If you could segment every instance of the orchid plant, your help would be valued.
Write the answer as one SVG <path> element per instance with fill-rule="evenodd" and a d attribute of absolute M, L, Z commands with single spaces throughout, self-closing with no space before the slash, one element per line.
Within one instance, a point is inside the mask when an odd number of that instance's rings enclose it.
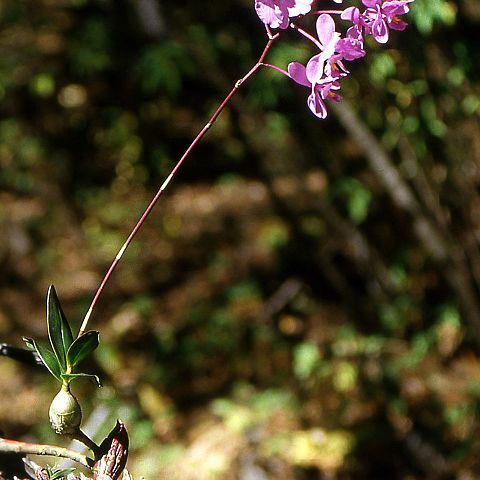
<path fill-rule="evenodd" d="M 47 297 L 47 326 L 51 347 L 26 338 L 27 343 L 48 370 L 62 385 L 50 408 L 50 420 L 56 433 L 68 435 L 85 443 L 94 452 L 95 460 L 62 449 L 0 439 L 0 451 L 66 456 L 91 469 L 94 473 L 93 478 L 115 480 L 123 474 L 125 478 L 131 478 L 124 468 L 126 463 L 128 448 L 128 437 L 124 426 L 120 421 L 99 447 L 80 431 L 81 410 L 77 400 L 70 392 L 70 383 L 78 377 L 93 377 L 99 385 L 98 377 L 76 372 L 77 364 L 93 352 L 99 345 L 99 333 L 95 331 L 86 332 L 87 325 L 94 309 L 108 281 L 123 255 L 170 182 L 198 143 L 212 126 L 220 114 L 243 84 L 262 67 L 270 68 L 284 75 L 294 82 L 309 89 L 307 104 L 312 113 L 323 120 L 328 113 L 326 100 L 340 101 L 341 81 L 349 75 L 348 63 L 366 56 L 365 42 L 368 35 L 381 44 L 387 43 L 390 37 L 390 30 L 404 30 L 408 24 L 401 17 L 409 11 L 409 5 L 414 0 L 362 0 L 362 5 L 342 8 L 343 0 L 333 0 L 337 8 L 321 9 L 329 0 L 255 0 L 254 8 L 266 31 L 267 42 L 256 63 L 234 86 L 186 150 L 162 184 L 120 249 L 100 284 L 86 313 L 76 340 L 64 314 L 54 288 L 50 287 Z M 314 53 L 305 65 L 297 61 L 292 61 L 285 67 L 264 62 L 275 41 L 279 40 L 286 29 L 293 29 L 312 46 Z M 59 471 L 36 466 L 31 477 L 53 479 L 67 476 L 71 479 L 78 478 L 72 471 Z M 313 35 L 297 23 L 310 16 L 316 16 L 316 31 Z"/>
<path fill-rule="evenodd" d="M 340 88 L 340 80 L 350 73 L 345 63 L 365 56 L 364 41 L 365 37 L 370 35 L 379 43 L 384 44 L 388 42 L 390 29 L 405 30 L 407 23 L 400 16 L 409 12 L 409 4 L 414 0 L 396 0 L 392 1 L 372 0 L 361 0 L 365 8 L 362 13 L 357 6 L 350 6 L 342 10 L 312 10 L 313 0 L 256 0 L 255 4 L 256 12 L 265 25 L 270 36 L 270 28 L 286 29 L 290 27 L 295 29 L 309 40 L 319 52 L 312 56 L 305 66 L 298 62 L 289 63 L 287 72 L 278 66 L 265 64 L 265 66 L 272 68 L 289 77 L 297 83 L 311 89 L 307 104 L 313 114 L 322 119 L 327 116 L 327 109 L 324 100 L 329 99 L 339 102 L 341 98 L 337 92 Z M 318 15 L 316 23 L 317 39 L 290 20 L 295 17 L 302 17 L 308 14 Z M 336 29 L 336 24 L 332 15 L 335 15 L 347 24 L 346 32 L 343 37 Z M 338 4 L 344 0 L 333 0 Z"/>

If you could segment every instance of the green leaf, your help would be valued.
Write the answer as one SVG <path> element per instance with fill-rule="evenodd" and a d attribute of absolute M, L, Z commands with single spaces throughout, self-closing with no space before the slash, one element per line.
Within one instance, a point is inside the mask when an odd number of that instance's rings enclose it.
<path fill-rule="evenodd" d="M 61 373 L 61 378 L 69 383 L 73 380 L 77 378 L 88 378 L 92 380 L 96 383 L 98 387 L 102 387 L 102 385 L 98 376 L 97 375 L 81 373 L 74 373 L 69 374 L 65 373 Z"/>
<path fill-rule="evenodd" d="M 68 367 L 73 367 L 79 363 L 97 348 L 99 344 L 99 331 L 89 331 L 77 338 L 73 342 L 70 346 L 67 351 L 66 359 Z"/>
<path fill-rule="evenodd" d="M 76 469 L 74 468 L 56 469 L 52 469 L 48 468 L 49 476 L 49 480 L 59 480 L 63 478 L 67 478 L 69 474 L 73 473 Z"/>
<path fill-rule="evenodd" d="M 314 342 L 303 342 L 296 346 L 294 350 L 293 367 L 295 375 L 301 380 L 307 380 L 315 371 L 319 366 L 322 356 L 319 348 Z"/>
<path fill-rule="evenodd" d="M 68 349 L 73 341 L 73 337 L 71 329 L 61 308 L 60 303 L 53 285 L 50 285 L 47 296 L 47 319 L 48 333 L 53 350 L 60 364 L 65 371 L 66 368 L 66 354 Z"/>
<path fill-rule="evenodd" d="M 28 338 L 24 337 L 23 339 L 28 347 L 36 351 L 43 363 L 49 371 L 58 381 L 62 382 L 62 374 L 64 373 L 64 369 L 62 367 L 59 363 L 57 358 L 53 351 L 46 345 L 39 344 L 35 340 Z"/>

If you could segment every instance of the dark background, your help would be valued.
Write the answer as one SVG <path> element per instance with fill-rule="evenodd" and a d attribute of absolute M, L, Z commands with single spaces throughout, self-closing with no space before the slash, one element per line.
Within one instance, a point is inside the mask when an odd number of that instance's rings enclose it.
<path fill-rule="evenodd" d="M 405 32 L 393 32 L 387 46 L 368 41 L 369 56 L 351 65 L 352 74 L 341 86 L 345 101 L 320 122 L 305 107 L 307 91 L 272 71 L 262 70 L 243 87 L 184 167 L 120 264 L 92 317 L 90 328 L 100 330 L 102 345 L 83 370 L 101 375 L 104 389 L 79 380 L 74 387 L 95 438 L 100 441 L 118 416 L 126 422 L 131 439 L 129 467 L 136 477 L 195 480 L 476 478 L 479 474 L 480 339 L 479 165 L 480 161 L 480 4 L 476 1 L 416 0 Z M 48 284 L 54 283 L 69 320 L 77 329 L 100 280 L 135 221 L 178 158 L 237 79 L 253 65 L 266 40 L 251 1 L 16 0 L 0 3 L 0 340 L 21 346 L 21 336 L 46 337 L 44 306 Z M 1 358 L 0 425 L 8 437 L 67 445 L 49 429 L 46 410 L 58 387 L 48 375 Z M 284 69 L 290 60 L 306 61 L 313 50 L 294 32 L 287 32 L 267 58 Z"/>

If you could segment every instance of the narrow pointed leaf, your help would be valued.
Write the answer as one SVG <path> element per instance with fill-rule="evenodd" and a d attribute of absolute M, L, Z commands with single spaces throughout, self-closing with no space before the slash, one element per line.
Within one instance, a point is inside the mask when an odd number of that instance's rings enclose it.
<path fill-rule="evenodd" d="M 79 363 L 97 348 L 99 344 L 99 331 L 89 331 L 77 338 L 73 342 L 70 346 L 67 351 L 67 365 L 73 367 Z"/>
<path fill-rule="evenodd" d="M 58 381 L 62 382 L 62 375 L 64 371 L 59 363 L 57 358 L 55 354 L 48 346 L 37 343 L 35 340 L 28 338 L 23 338 L 28 347 L 36 351 L 42 362 L 49 371 Z"/>
<path fill-rule="evenodd" d="M 77 469 L 73 468 L 66 468 L 64 469 L 59 469 L 51 470 L 49 478 L 49 480 L 59 480 L 67 477 Z"/>
<path fill-rule="evenodd" d="M 66 353 L 68 349 L 73 341 L 73 337 L 71 329 L 61 307 L 60 303 L 53 285 L 50 285 L 47 296 L 47 322 L 49 338 L 54 352 L 61 366 L 66 370 Z"/>
<path fill-rule="evenodd" d="M 98 387 L 102 387 L 102 385 L 98 376 L 97 375 L 81 373 L 76 373 L 72 374 L 62 373 L 61 378 L 65 380 L 69 383 L 73 380 L 77 378 L 88 378 L 92 380 L 96 383 Z"/>

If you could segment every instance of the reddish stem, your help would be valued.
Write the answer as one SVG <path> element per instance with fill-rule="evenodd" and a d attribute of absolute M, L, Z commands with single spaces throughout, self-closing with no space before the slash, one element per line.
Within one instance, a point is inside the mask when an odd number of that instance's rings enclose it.
<path fill-rule="evenodd" d="M 261 66 L 268 68 L 269 68 L 282 74 L 288 77 L 289 78 L 291 78 L 288 72 L 288 71 L 285 70 L 275 65 L 270 64 L 266 63 L 262 63 Z"/>
<path fill-rule="evenodd" d="M 291 28 L 297 31 L 302 35 L 313 43 L 321 50 L 323 50 L 323 47 L 321 43 L 314 37 L 309 33 L 303 29 L 299 27 L 294 23 L 293 22 L 289 24 Z"/>
<path fill-rule="evenodd" d="M 187 159 L 194 148 L 212 126 L 220 114 L 245 81 L 249 79 L 258 69 L 262 64 L 269 50 L 280 35 L 280 32 L 273 35 L 267 28 L 268 41 L 262 53 L 254 66 L 241 78 L 237 81 L 232 89 L 227 95 L 213 114 L 209 120 L 200 131 L 173 168 L 135 225 L 110 266 L 107 271 L 95 294 L 90 306 L 83 320 L 78 336 L 82 335 L 85 331 L 89 320 L 94 309 L 106 285 L 112 274 L 126 250 L 146 220 L 169 183 L 173 179 L 184 162 Z"/>
<path fill-rule="evenodd" d="M 342 14 L 343 12 L 343 10 L 319 10 L 315 11 L 311 11 L 310 14 Z"/>

